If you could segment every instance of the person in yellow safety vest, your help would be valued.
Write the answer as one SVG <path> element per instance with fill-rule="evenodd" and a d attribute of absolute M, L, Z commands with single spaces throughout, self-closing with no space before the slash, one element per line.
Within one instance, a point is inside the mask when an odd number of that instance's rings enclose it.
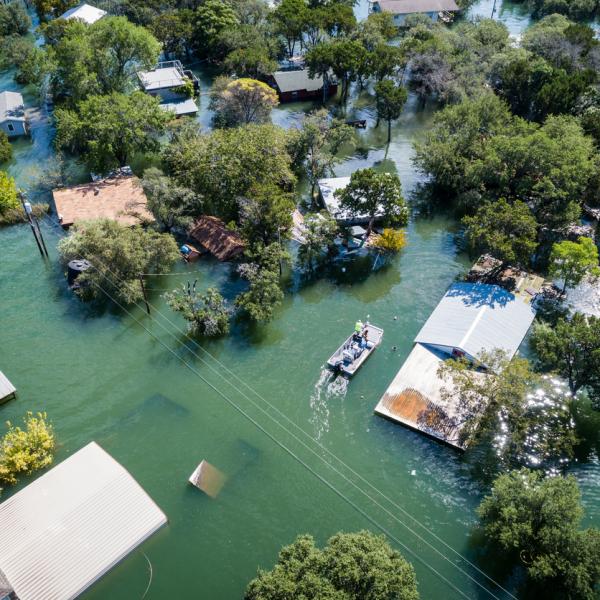
<path fill-rule="evenodd" d="M 361 320 L 358 320 L 355 325 L 355 333 L 359 334 L 361 333 L 363 328 L 363 324 Z"/>

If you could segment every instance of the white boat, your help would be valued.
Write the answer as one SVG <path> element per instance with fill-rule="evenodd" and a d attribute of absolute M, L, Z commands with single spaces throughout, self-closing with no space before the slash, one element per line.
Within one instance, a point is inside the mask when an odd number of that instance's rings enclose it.
<path fill-rule="evenodd" d="M 343 374 L 349 377 L 353 376 L 380 343 L 383 337 L 384 330 L 371 324 L 367 323 L 363 328 L 360 334 L 354 333 L 346 339 L 344 343 L 337 349 L 329 359 L 327 363 L 330 368 Z"/>

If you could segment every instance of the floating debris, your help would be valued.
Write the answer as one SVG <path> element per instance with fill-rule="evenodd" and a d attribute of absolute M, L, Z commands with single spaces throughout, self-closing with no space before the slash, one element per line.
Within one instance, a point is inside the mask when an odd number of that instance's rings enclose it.
<path fill-rule="evenodd" d="M 189 478 L 189 482 L 212 498 L 216 498 L 224 485 L 226 477 L 222 472 L 205 460 L 201 462 Z"/>

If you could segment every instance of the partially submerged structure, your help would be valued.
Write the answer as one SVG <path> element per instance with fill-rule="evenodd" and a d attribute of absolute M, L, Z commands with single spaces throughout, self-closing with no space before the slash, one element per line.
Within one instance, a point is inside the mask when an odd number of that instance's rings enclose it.
<path fill-rule="evenodd" d="M 26 135 L 28 134 L 28 129 L 24 106 L 23 96 L 19 92 L 5 91 L 0 93 L 0 129 L 5 132 L 9 138 Z"/>
<path fill-rule="evenodd" d="M 118 222 L 123 225 L 131 226 L 144 223 L 153 222 L 154 218 L 147 206 L 147 199 L 140 182 L 134 175 L 118 175 L 97 180 L 93 182 L 70 187 L 53 190 L 53 199 L 58 218 L 63 228 L 67 229 L 75 223 L 102 218 L 110 219 Z"/>
<path fill-rule="evenodd" d="M 397 26 L 403 26 L 406 18 L 410 15 L 417 14 L 427 15 L 434 22 L 440 19 L 446 21 L 451 20 L 455 14 L 461 10 L 454 0 L 370 0 L 370 5 L 369 10 L 374 13 L 385 12 L 392 14 L 394 22 Z"/>
<path fill-rule="evenodd" d="M 482 352 L 491 352 L 497 349 L 503 350 L 508 358 L 513 358 L 535 317 L 535 310 L 531 304 L 531 299 L 518 293 L 514 294 L 497 285 L 461 282 L 452 285 L 415 338 L 415 345 L 406 360 L 375 408 L 375 413 L 419 431 L 459 449 L 464 449 L 465 443 L 461 435 L 466 417 L 458 398 L 452 395 L 452 383 L 440 376 L 439 369 L 445 361 L 453 357 L 463 357 L 478 364 L 478 369 L 470 371 L 472 377 L 486 377 L 486 366 L 476 362 Z"/>
<path fill-rule="evenodd" d="M 172 112 L 176 116 L 197 114 L 198 107 L 193 97 L 199 90 L 199 81 L 192 71 L 184 68 L 179 60 L 160 62 L 154 70 L 138 72 L 138 78 L 142 89 L 151 95 L 159 98 L 161 107 L 165 110 Z"/>
<path fill-rule="evenodd" d="M 319 98 L 323 97 L 324 93 L 328 96 L 337 94 L 337 81 L 324 81 L 323 76 L 316 76 L 311 78 L 308 69 L 288 69 L 274 72 L 272 76 L 272 83 L 278 94 L 280 102 L 287 102 Z M 324 92 L 324 86 L 327 86 Z"/>
<path fill-rule="evenodd" d="M 370 219 L 370 215 L 366 214 L 353 214 L 346 210 L 341 209 L 339 199 L 335 194 L 336 191 L 346 188 L 350 182 L 350 177 L 336 177 L 334 178 L 326 178 L 318 180 L 318 184 L 321 201 L 324 207 L 337 222 L 342 226 L 350 226 L 365 225 L 369 223 Z M 385 214 L 382 208 L 376 214 L 375 220 L 380 221 L 384 218 Z"/>
<path fill-rule="evenodd" d="M 92 442 L 56 466 L 0 505 L 0 592 L 19 600 L 68 600 L 77 597 L 167 522 L 166 516 L 127 471 L 96 443 Z"/>
<path fill-rule="evenodd" d="M 213 216 L 204 215 L 194 222 L 188 232 L 189 237 L 199 244 L 204 250 L 211 253 L 218 259 L 222 261 L 227 261 L 232 260 L 241 254 L 245 248 L 245 243 L 238 233 L 228 228 L 223 221 Z"/>
<path fill-rule="evenodd" d="M 90 25 L 104 17 L 107 13 L 106 11 L 85 3 L 83 3 L 64 12 L 59 18 L 64 19 L 76 19 Z"/>
<path fill-rule="evenodd" d="M 0 404 L 16 396 L 16 389 L 14 386 L 4 374 L 1 370 L 0 373 Z M 0 600 L 3 598 L 0 594 Z"/>

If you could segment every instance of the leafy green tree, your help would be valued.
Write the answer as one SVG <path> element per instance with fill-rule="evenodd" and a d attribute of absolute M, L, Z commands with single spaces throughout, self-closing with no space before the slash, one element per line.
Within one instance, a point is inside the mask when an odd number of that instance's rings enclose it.
<path fill-rule="evenodd" d="M 170 117 L 168 113 L 159 107 L 159 100 L 138 90 L 129 96 L 115 92 L 105 96 L 92 96 L 78 104 L 77 110 L 57 109 L 55 113 L 57 131 L 55 142 L 58 148 L 81 155 L 88 167 L 94 172 L 103 174 L 117 167 L 128 165 L 135 153 L 156 152 L 160 147 L 159 137 L 164 133 L 166 124 Z"/>
<path fill-rule="evenodd" d="M 240 77 L 249 77 L 255 79 L 270 76 L 273 72 L 277 70 L 277 63 L 271 56 L 267 48 L 257 43 L 251 47 L 238 49 L 234 50 L 227 55 L 224 61 L 224 67 L 227 71 Z"/>
<path fill-rule="evenodd" d="M 58 17 L 71 8 L 77 5 L 76 0 L 34 0 L 33 4 L 37 14 L 41 22 L 45 22 L 50 17 Z"/>
<path fill-rule="evenodd" d="M 197 53 L 202 57 L 213 58 L 212 52 L 219 35 L 221 32 L 237 25 L 239 21 L 234 9 L 227 3 L 220 0 L 206 0 L 196 9 L 193 36 L 193 43 Z"/>
<path fill-rule="evenodd" d="M 172 179 L 166 176 L 158 169 L 153 167 L 144 171 L 142 182 L 143 189 L 148 199 L 148 207 L 154 216 L 157 222 L 165 231 L 169 232 L 176 228 L 184 229 L 192 222 L 193 218 L 202 215 L 203 201 L 199 196 L 189 189 L 179 185 Z"/>
<path fill-rule="evenodd" d="M 8 138 L 8 137 L 4 131 L 0 131 L 0 163 L 4 163 L 9 161 L 13 157 L 12 147 Z M 4 172 L 1 173 L 4 175 Z"/>
<path fill-rule="evenodd" d="M 370 168 L 355 171 L 351 176 L 348 186 L 342 190 L 338 190 L 334 193 L 339 199 L 340 210 L 356 214 L 367 215 L 369 219 L 365 240 L 369 237 L 373 227 L 375 219 L 379 216 L 398 225 L 405 225 L 408 220 L 408 208 L 402 195 L 400 180 L 396 174 L 378 173 Z"/>
<path fill-rule="evenodd" d="M 248 584 L 244 600 L 277 600 L 281 598 L 314 598 L 348 600 L 359 598 L 363 600 L 419 600 L 416 577 L 412 565 L 406 561 L 400 553 L 391 548 L 384 536 L 377 536 L 367 530 L 356 533 L 339 533 L 329 539 L 324 549 L 317 548 L 312 537 L 308 535 L 299 536 L 293 544 L 282 549 L 275 567 L 270 571 L 259 571 L 258 576 Z"/>
<path fill-rule="evenodd" d="M 280 242 L 289 239 L 292 225 L 292 215 L 295 205 L 292 195 L 273 184 L 253 186 L 245 197 L 238 198 L 240 231 L 242 235 L 248 242 L 251 247 L 259 244 L 266 246 L 274 242 Z"/>
<path fill-rule="evenodd" d="M 406 89 L 400 85 L 397 85 L 389 79 L 385 79 L 375 84 L 376 103 L 377 111 L 377 124 L 380 119 L 387 121 L 388 127 L 388 134 L 387 143 L 389 144 L 391 140 L 391 121 L 399 118 L 408 97 Z"/>
<path fill-rule="evenodd" d="M 222 217 L 225 221 L 236 220 L 238 211 L 237 198 L 246 196 L 254 185 L 273 184 L 285 190 L 292 190 L 296 180 L 291 168 L 291 160 L 288 150 L 288 134 L 282 129 L 272 125 L 251 125 L 228 129 L 220 129 L 201 135 L 193 124 L 178 132 L 164 152 L 164 157 L 169 173 L 173 175 L 179 184 L 192 190 L 204 199 L 206 213 Z"/>
<path fill-rule="evenodd" d="M 276 32 L 284 38 L 287 48 L 287 52 L 290 57 L 294 55 L 295 46 L 297 41 L 300 40 L 308 18 L 308 9 L 304 0 L 282 0 L 271 13 L 271 18 L 275 26 Z"/>
<path fill-rule="evenodd" d="M 407 245 L 405 231 L 385 227 L 381 234 L 377 235 L 370 245 L 382 253 L 387 254 L 394 254 L 398 252 Z"/>
<path fill-rule="evenodd" d="M 187 288 L 184 284 L 178 289 L 164 295 L 165 300 L 172 310 L 181 314 L 188 323 L 188 329 L 192 335 L 212 337 L 226 334 L 229 330 L 229 320 L 230 312 L 224 299 L 217 289 L 211 287 L 203 294 L 196 291 L 195 282 L 191 287 L 188 281 Z"/>
<path fill-rule="evenodd" d="M 338 2 L 331 2 L 323 7 L 322 11 L 322 15 L 324 22 L 325 29 L 329 36 L 334 38 L 338 38 L 350 35 L 356 29 L 357 21 L 352 6 Z"/>
<path fill-rule="evenodd" d="M 571 392 L 574 396 L 581 390 L 585 389 L 596 405 L 600 407 L 600 319 L 596 317 L 575 313 L 570 320 L 559 319 L 554 329 L 546 323 L 538 323 L 534 328 L 531 340 L 531 344 L 536 353 L 540 368 L 554 371 L 567 380 Z"/>
<path fill-rule="evenodd" d="M 279 103 L 276 91 L 264 82 L 249 78 L 233 79 L 225 77 L 218 77 L 215 82 L 211 94 L 210 108 L 215 111 L 215 123 L 227 126 L 234 126 L 242 124 L 259 123 L 267 122 L 270 118 L 270 112 Z"/>
<path fill-rule="evenodd" d="M 580 237 L 577 242 L 566 240 L 554 244 L 551 251 L 549 272 L 552 277 L 556 277 L 564 281 L 562 292 L 564 294 L 567 287 L 574 287 L 580 283 L 585 278 L 589 276 L 600 276 L 600 269 L 598 263 L 598 249 L 593 239 L 586 237 Z"/>
<path fill-rule="evenodd" d="M 22 0 L 18 0 L 5 4 L 0 5 L 0 36 L 21 35 L 26 35 L 31 27 L 31 20 L 27 12 L 26 6 Z"/>
<path fill-rule="evenodd" d="M 55 449 L 55 438 L 52 424 L 47 421 L 47 415 L 43 413 L 36 413 L 28 412 L 23 420 L 25 429 L 7 422 L 8 430 L 0 440 L 0 483 L 17 484 L 19 475 L 28 475 L 38 470 L 49 466 L 52 462 Z"/>
<path fill-rule="evenodd" d="M 368 60 L 369 64 L 368 69 L 369 74 L 375 78 L 376 82 L 380 82 L 387 77 L 393 77 L 397 75 L 398 71 L 406 65 L 406 60 L 403 52 L 401 48 L 395 46 L 391 46 L 386 43 L 378 43 L 368 55 Z"/>
<path fill-rule="evenodd" d="M 126 304 L 139 302 L 143 296 L 140 280 L 140 273 L 167 273 L 180 256 L 176 240 L 169 234 L 162 234 L 150 229 L 146 230 L 140 227 L 125 227 L 114 221 L 104 219 L 73 226 L 71 235 L 59 241 L 58 248 L 61 260 L 66 265 L 70 260 L 83 258 L 89 261 L 93 267 L 78 276 L 78 292 L 84 300 L 106 299 L 105 291 L 119 302 Z"/>
<path fill-rule="evenodd" d="M 164 51 L 167 56 L 174 56 L 185 57 L 192 43 L 194 14 L 190 9 L 178 9 L 157 15 L 152 21 L 150 25 L 150 30 L 155 37 L 162 45 Z"/>
<path fill-rule="evenodd" d="M 284 296 L 279 283 L 279 275 L 280 263 L 287 255 L 279 243 L 273 243 L 268 246 L 259 247 L 251 250 L 250 257 L 253 262 L 241 264 L 238 270 L 241 276 L 249 282 L 248 290 L 238 295 L 235 302 L 237 307 L 247 314 L 252 321 L 259 322 L 267 322 L 273 319 L 275 309 L 280 306 Z"/>
<path fill-rule="evenodd" d="M 489 253 L 506 264 L 526 267 L 530 262 L 533 254 L 537 247 L 537 223 L 535 217 L 527 205 L 519 200 L 511 204 L 504 199 L 500 199 L 494 202 L 487 202 L 481 205 L 473 216 L 465 216 L 462 221 L 466 228 L 466 238 L 472 251 L 480 253 Z"/>
<path fill-rule="evenodd" d="M 564 464 L 564 460 L 572 458 L 577 440 L 572 423 L 570 396 L 566 387 L 556 380 L 541 376 L 534 372 L 528 360 L 516 356 L 510 362 L 502 350 L 483 353 L 476 359 L 488 368 L 485 373 L 475 372 L 467 359 L 451 359 L 441 365 L 439 375 L 452 385 L 443 388 L 442 397 L 458 407 L 460 431 L 457 441 L 467 446 L 485 445 L 490 441 L 496 462 L 508 468 L 531 463 L 531 456 L 536 457 L 538 468 L 554 468 Z"/>
<path fill-rule="evenodd" d="M 304 219 L 304 227 L 303 236 L 304 240 L 298 251 L 298 258 L 300 262 L 308 271 L 312 271 L 321 260 L 327 257 L 333 256 L 335 247 L 335 239 L 340 231 L 336 221 L 325 211 L 322 213 L 307 214 Z"/>
<path fill-rule="evenodd" d="M 20 208 L 20 203 L 17 195 L 17 191 L 14 179 L 8 175 L 5 171 L 0 170 L 0 217 L 8 211 Z"/>
<path fill-rule="evenodd" d="M 593 528 L 583 530 L 579 529 L 583 514 L 578 486 L 574 476 L 544 478 L 540 472 L 521 470 L 500 475 L 494 483 L 491 493 L 483 499 L 478 511 L 485 536 L 491 546 L 495 546 L 508 553 L 525 568 L 531 582 L 536 587 L 533 596 L 542 595 L 549 598 L 575 598 L 593 600 L 596 596 L 595 588 L 600 580 L 600 532 Z"/>
<path fill-rule="evenodd" d="M 342 122 L 331 119 L 326 108 L 311 112 L 304 117 L 299 135 L 294 139 L 293 149 L 294 163 L 303 167 L 311 185 L 311 197 L 314 198 L 318 180 L 333 173 L 334 165 L 342 160 L 338 153 L 342 146 L 350 143 L 354 136 L 354 130 Z"/>

